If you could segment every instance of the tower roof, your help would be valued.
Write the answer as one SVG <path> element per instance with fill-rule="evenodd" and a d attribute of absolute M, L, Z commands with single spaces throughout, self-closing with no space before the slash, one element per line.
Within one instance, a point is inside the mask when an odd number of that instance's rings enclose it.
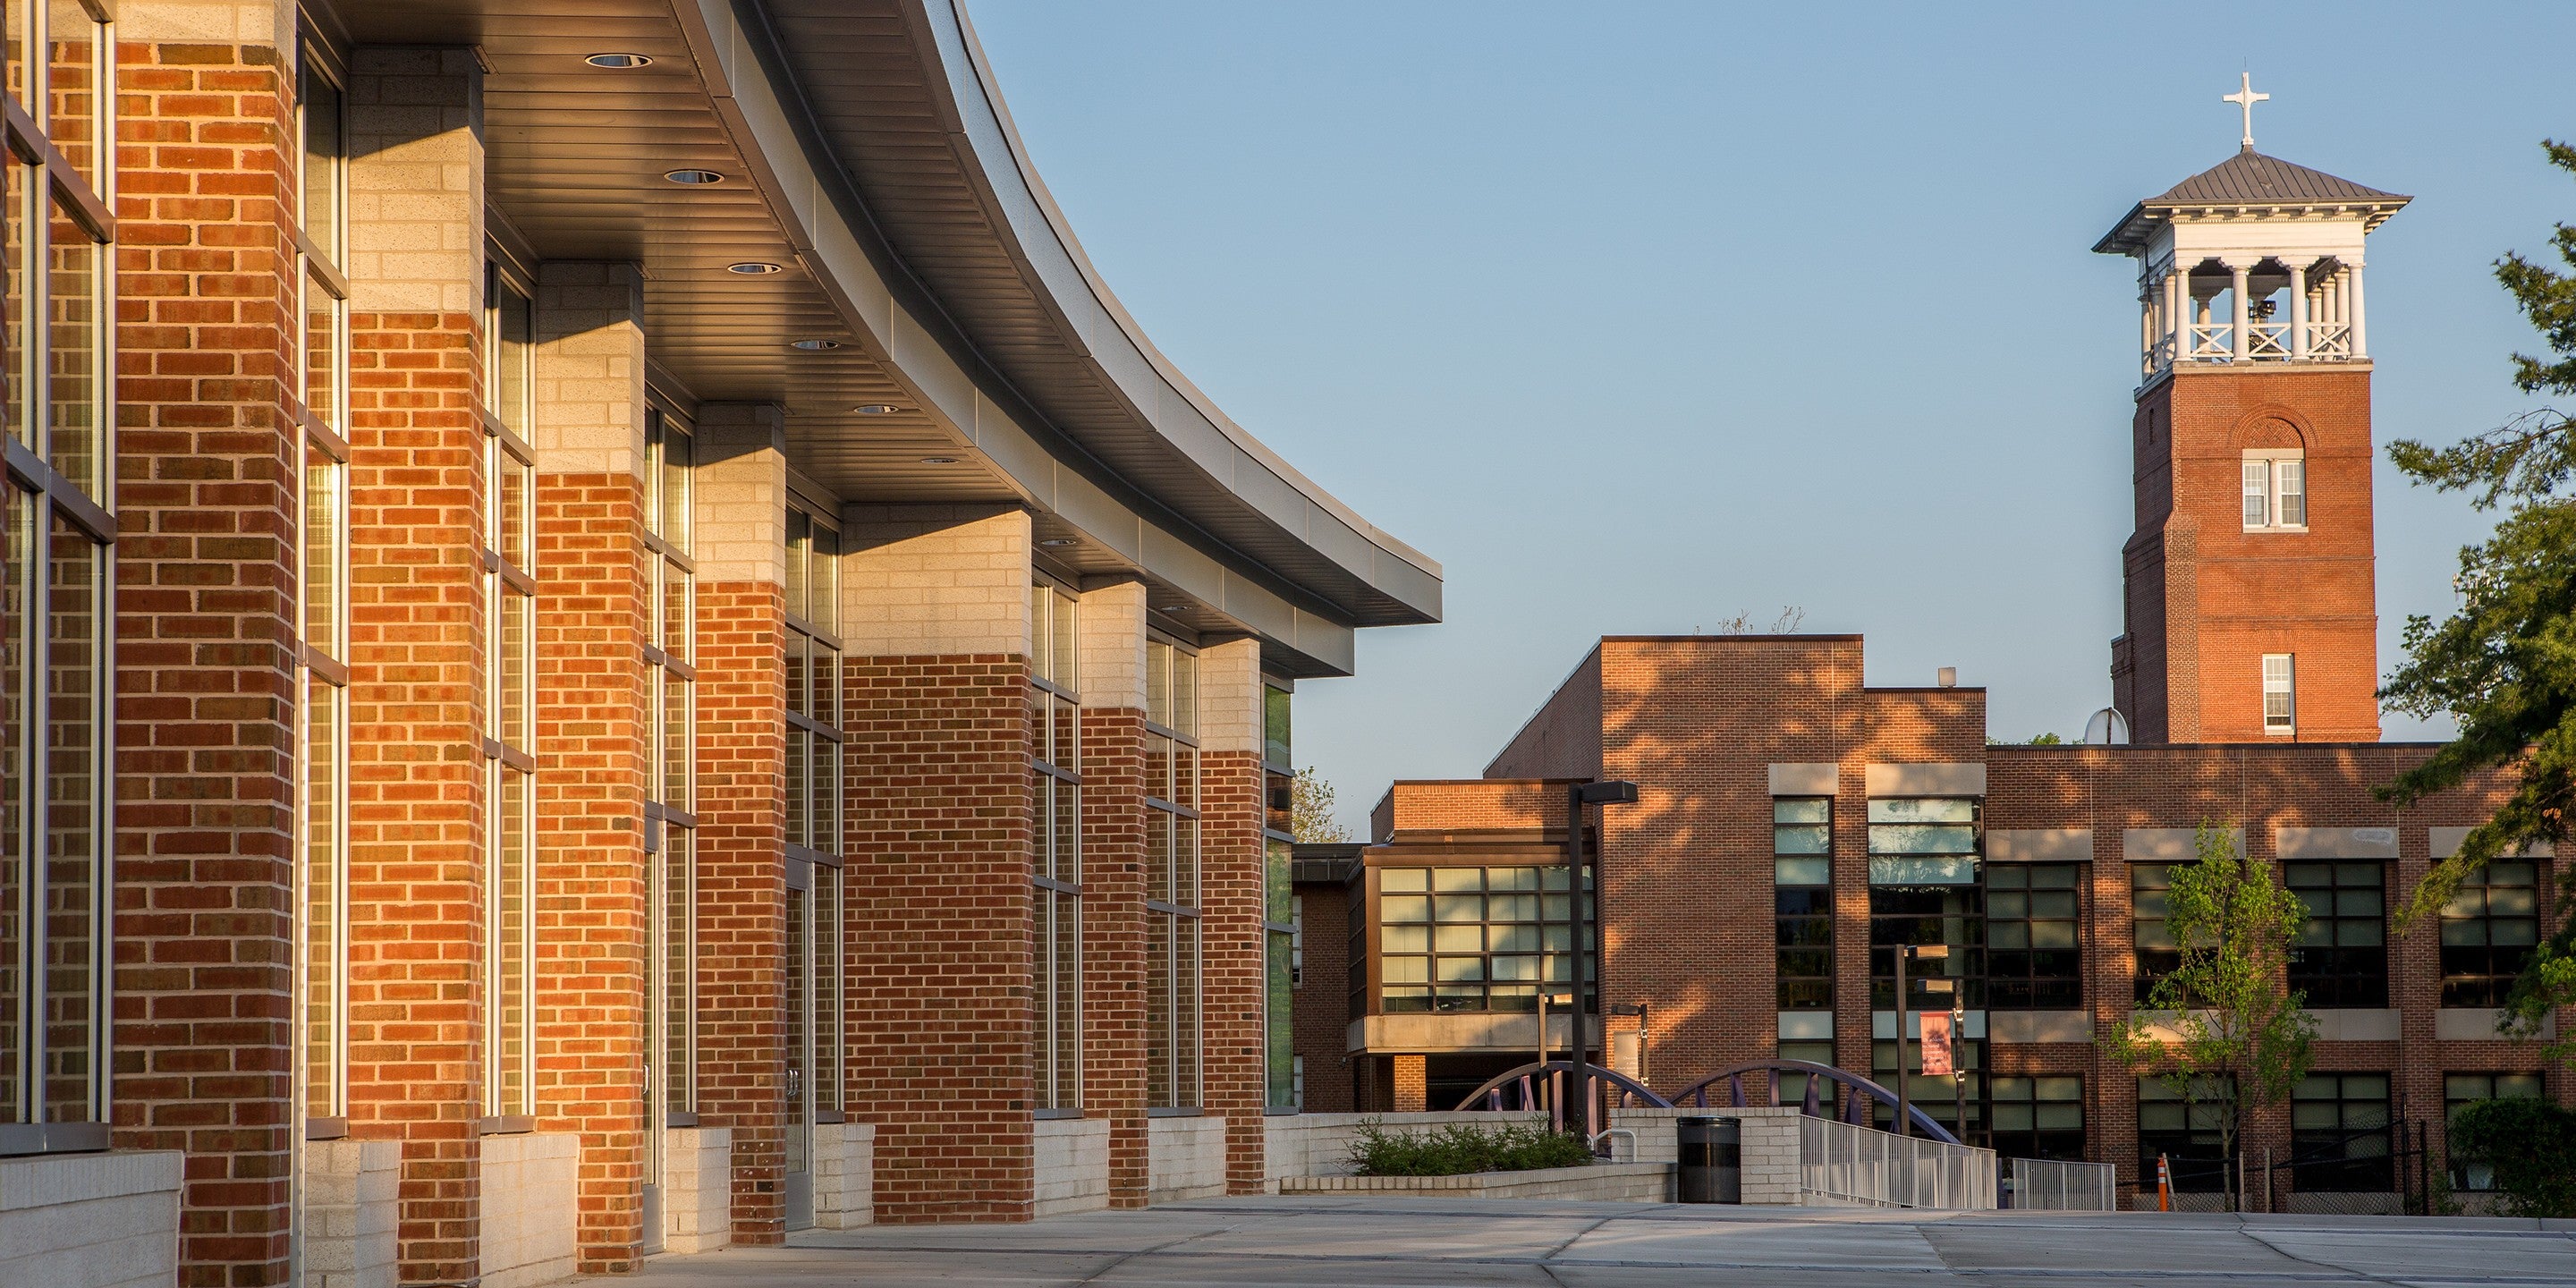
<path fill-rule="evenodd" d="M 2410 201 L 2411 197 L 2379 190 L 2257 152 L 2248 145 L 2232 157 L 2133 207 L 2092 249 L 2101 254 L 2137 254 L 2156 228 L 2182 212 L 2234 213 L 2352 213 L 2364 217 L 2366 230 L 2373 229 Z"/>

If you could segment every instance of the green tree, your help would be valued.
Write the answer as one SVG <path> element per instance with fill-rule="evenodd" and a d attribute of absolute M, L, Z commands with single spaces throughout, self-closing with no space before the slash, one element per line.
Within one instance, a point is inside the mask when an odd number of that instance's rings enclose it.
<path fill-rule="evenodd" d="M 2274 867 L 2240 855 L 2231 832 L 2204 824 L 2197 838 L 2198 862 L 2172 868 L 2165 921 L 2179 951 L 2180 966 L 2154 983 L 2146 1004 L 2106 1035 L 2103 1046 L 2134 1070 L 2157 1078 L 2184 1099 L 2191 1119 L 2205 1102 L 2217 1110 L 2222 1158 L 2233 1161 L 2248 1116 L 2287 1097 L 2312 1064 L 2316 1021 L 2304 1008 L 2304 994 L 2285 990 L 2287 956 L 2307 917 L 2305 906 L 2282 885 Z M 2234 1209 L 2235 1176 L 2231 1165 L 2223 1185 Z"/>
<path fill-rule="evenodd" d="M 2428 616 L 2409 617 L 2404 636 L 2407 657 L 2380 693 L 2393 709 L 2424 717 L 2447 712 L 2458 722 L 2458 737 L 2380 790 L 2383 798 L 2409 804 L 2491 769 L 2510 768 L 2520 775 L 2515 790 L 2490 820 L 2468 834 L 2453 857 L 2433 868 L 2398 913 L 2401 930 L 2436 914 L 2465 878 L 2499 857 L 2567 839 L 2570 806 L 2576 804 L 2576 497 L 2576 430 L 2563 412 L 2543 407 L 2443 448 L 2408 439 L 2391 443 L 2391 460 L 2419 484 L 2466 493 L 2476 509 L 2504 511 L 2489 539 L 2460 551 L 2459 610 L 2437 626 Z M 2510 252 L 2496 263 L 2496 277 L 2546 341 L 2549 356 L 2513 355 L 2514 385 L 2528 395 L 2576 395 L 2576 275 Z M 2576 1002 L 2576 916 L 2561 915 L 2559 933 L 2537 948 L 2507 1001 L 2505 1031 L 2531 1038 L 2555 1007 Z M 2552 240 L 2559 259 L 2576 270 L 2576 226 L 2559 223 Z M 2552 164 L 2576 174 L 2576 148 L 2550 140 L 2543 145 Z M 2576 883 L 2561 883 L 2560 911 L 2576 915 Z M 2576 1034 L 2550 1047 L 2559 1058 L 2576 1058 Z"/>
<path fill-rule="evenodd" d="M 1351 838 L 1347 828 L 1334 817 L 1335 791 L 1328 781 L 1322 779 L 1313 767 L 1298 770 L 1292 781 L 1291 824 L 1293 837 L 1300 843 L 1348 843 Z"/>
<path fill-rule="evenodd" d="M 2576 1112 L 2540 1099 L 2498 1099 L 2463 1106 L 2449 1128 L 2447 1145 L 2451 1161 L 2482 1164 L 2492 1169 L 2495 1188 L 2505 1199 L 2503 1215 L 2551 1218 L 2576 1217 Z"/>

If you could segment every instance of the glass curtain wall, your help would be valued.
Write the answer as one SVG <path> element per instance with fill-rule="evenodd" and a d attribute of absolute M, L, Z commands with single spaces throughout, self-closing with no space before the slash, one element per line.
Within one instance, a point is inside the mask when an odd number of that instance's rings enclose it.
<path fill-rule="evenodd" d="M 104 143 L 113 136 L 114 62 L 103 13 L 74 2 L 18 3 L 5 6 L 8 147 L 0 329 L 7 429 L 0 437 L 0 756 L 0 1154 L 107 1147 L 106 1012 L 108 850 L 113 519 L 110 291 L 112 168 L 101 164 Z"/>
<path fill-rule="evenodd" d="M 1896 1022 L 1895 955 L 1901 948 L 1945 946 L 1944 958 L 1909 963 L 1907 1008 L 1915 1012 L 1960 1006 L 1974 1013 L 1986 1007 L 1987 961 L 1985 892 L 1981 879 L 1981 800 L 1972 797 L 1872 798 L 1866 807 L 1870 878 L 1872 1008 Z M 1916 1105 L 1966 1139 L 1984 1127 L 1983 1039 L 1954 1034 L 1954 1059 L 1960 1074 L 1915 1079 L 1911 1089 Z M 1901 1046 L 1893 1033 L 1872 1040 L 1872 1077 L 1892 1085 Z M 1909 1072 L 1921 1068 L 1920 1043 L 1904 1041 L 1901 1055 Z M 1935 992 L 1924 985 L 1927 978 L 1946 978 L 1951 992 Z M 1893 1110 L 1879 1105 L 1878 1121 L 1892 1125 Z M 1957 1122 L 1963 1091 L 1966 1123 Z"/>
<path fill-rule="evenodd" d="M 1264 776 L 1265 828 L 1263 833 L 1265 1014 L 1265 1104 L 1274 1109 L 1291 1109 L 1294 1102 L 1293 961 L 1295 928 L 1293 922 L 1293 761 L 1291 751 L 1291 692 L 1289 682 L 1264 676 Z"/>
<path fill-rule="evenodd" d="M 786 569 L 786 662 L 787 853 L 792 863 L 807 865 L 808 881 L 788 950 L 805 966 L 790 1060 L 801 1063 L 801 1092 L 809 1121 L 841 1121 L 844 1017 L 839 965 L 843 933 L 842 686 L 838 526 L 815 509 L 789 509 Z"/>
<path fill-rule="evenodd" d="M 1070 590 L 1041 577 L 1033 582 L 1030 601 L 1032 641 L 1030 709 L 1033 765 L 1033 945 L 1035 1009 L 1035 1107 L 1042 1114 L 1080 1114 L 1080 827 L 1081 761 L 1078 676 L 1076 666 L 1076 599 Z"/>
<path fill-rule="evenodd" d="M 1199 755 L 1197 709 L 1197 656 L 1191 649 L 1157 638 L 1148 640 L 1146 735 L 1147 1106 L 1158 1109 L 1194 1108 L 1200 1104 L 1201 992 Z"/>
<path fill-rule="evenodd" d="M 648 601 L 641 697 L 651 723 L 647 770 L 648 986 L 651 1033 L 648 1123 L 679 1126 L 694 1124 L 697 1037 L 695 964 L 697 945 L 694 788 L 695 732 L 694 564 L 691 557 L 693 439 L 685 420 L 659 406 L 648 409 L 646 425 L 644 579 Z"/>
<path fill-rule="evenodd" d="M 330 1139 L 346 1134 L 348 1009 L 348 631 L 347 420 L 348 320 L 345 257 L 346 165 L 343 92 L 322 49 L 308 41 L 299 60 L 297 106 L 301 157 L 295 242 L 299 285 L 302 524 L 300 620 L 302 892 L 301 896 L 302 1110 L 308 1139 Z"/>
<path fill-rule="evenodd" d="M 484 1046 L 485 1113 L 500 1121 L 533 1116 L 534 1059 L 533 1014 L 535 848 L 534 557 L 534 457 L 528 441 L 533 427 L 533 297 L 526 280 L 500 263 L 496 253 L 487 267 L 483 572 L 486 811 Z M 500 1122 L 503 1129 L 525 1129 L 525 1123 Z"/>

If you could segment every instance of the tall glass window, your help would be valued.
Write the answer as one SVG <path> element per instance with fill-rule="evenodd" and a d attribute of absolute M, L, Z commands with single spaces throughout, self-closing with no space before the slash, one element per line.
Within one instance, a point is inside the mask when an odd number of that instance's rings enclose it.
<path fill-rule="evenodd" d="M 1193 651 L 1158 638 L 1147 643 L 1146 777 L 1147 933 L 1147 1106 L 1154 1108 L 1192 1108 L 1200 1104 L 1201 994 L 1199 751 L 1197 732 L 1197 657 Z"/>
<path fill-rule="evenodd" d="M 2135 959 L 2134 978 L 2134 1000 L 2142 1004 L 2148 1001 L 2157 981 L 2180 968 L 2179 944 L 2169 925 L 2170 864 L 2156 863 L 2134 863 L 2130 865 L 2132 926 Z"/>
<path fill-rule="evenodd" d="M 812 864 L 807 941 L 790 949 L 809 953 L 812 967 L 804 1024 L 810 1046 L 812 1110 L 820 1121 L 838 1121 L 844 1031 L 841 983 L 836 967 L 842 938 L 841 869 L 843 863 L 842 692 L 838 526 L 816 508 L 788 510 L 785 658 L 786 686 L 787 851 L 790 858 Z"/>
<path fill-rule="evenodd" d="M 2393 1159 L 2391 1081 L 2386 1073 L 2314 1073 L 2300 1080 L 2292 1093 L 2292 1178 L 2298 1192 L 2387 1192 L 2396 1187 Z"/>
<path fill-rule="evenodd" d="M 649 975 L 655 1072 L 650 1088 L 663 1121 L 694 1113 L 696 1082 L 696 961 L 697 937 L 694 788 L 694 566 L 689 543 L 692 495 L 693 439 L 685 420 L 659 405 L 647 410 L 647 457 L 642 478 L 646 513 L 644 548 L 647 608 L 640 697 L 649 716 L 647 835 L 651 889 Z"/>
<path fill-rule="evenodd" d="M 485 493 L 483 564 L 486 813 L 484 1049 L 486 1114 L 500 1119 L 534 1113 L 533 975 L 535 959 L 534 676 L 534 457 L 528 441 L 533 419 L 533 300 L 525 282 L 495 262 L 489 266 L 486 292 Z"/>
<path fill-rule="evenodd" d="M 1997 1076 L 1991 1080 L 1990 1095 L 1993 1123 L 1990 1145 L 2001 1158 L 2082 1161 L 2085 1157 L 2085 1134 L 2082 1080 L 2078 1075 L 2024 1077 Z"/>
<path fill-rule="evenodd" d="M 1831 849 L 1832 798 L 1828 797 L 1783 797 L 1774 799 L 1776 984 L 1777 1005 L 1780 1010 L 1831 1010 L 1834 998 L 1832 926 Z"/>
<path fill-rule="evenodd" d="M 113 56 L 104 23 L 78 3 L 21 1 L 6 5 L 9 113 L 5 212 L 0 212 L 1 379 L 0 568 L 0 1154 L 107 1147 L 107 918 L 114 540 L 111 287 L 113 173 L 99 159 L 114 130 Z"/>
<path fill-rule="evenodd" d="M 2137 1110 L 2140 1189 L 2150 1195 L 2155 1192 L 2158 1158 L 2169 1160 L 2173 1189 L 2184 1192 L 2217 1192 L 2226 1185 L 2227 1165 L 2221 1146 L 2223 1106 L 2233 1075 L 2213 1075 L 2196 1080 L 2188 1096 L 2158 1077 L 2137 1079 Z"/>
<path fill-rule="evenodd" d="M 1291 744 L 1291 690 L 1289 681 L 1264 676 L 1264 859 L 1265 1041 L 1266 1105 L 1276 1108 L 1291 1108 L 1294 1100 L 1294 1034 L 1293 813 L 1293 764 Z"/>
<path fill-rule="evenodd" d="M 1030 605 L 1032 629 L 1031 690 L 1033 829 L 1032 880 L 1036 1060 L 1034 1074 L 1036 1108 L 1042 1112 L 1080 1113 L 1080 826 L 1081 760 L 1078 675 L 1076 665 L 1076 599 L 1070 591 L 1042 578 L 1032 583 Z"/>
<path fill-rule="evenodd" d="M 2529 960 L 2538 939 L 2538 865 L 2528 860 L 2498 860 L 2465 877 L 2440 916 L 2442 1007 L 2481 1008 L 2500 1007 Z"/>
<path fill-rule="evenodd" d="M 1561 1006 L 1572 984 L 1571 930 L 1565 866 L 1391 867 L 1377 869 L 1381 1008 L 1384 1013 L 1447 1011 L 1534 1012 L 1543 985 Z M 1586 929 L 1592 931 L 1588 882 L 1593 873 L 1587 868 Z"/>
<path fill-rule="evenodd" d="M 295 245 L 301 294 L 298 403 L 302 418 L 300 681 L 303 699 L 300 745 L 301 906 L 302 1102 L 308 1135 L 323 1139 L 343 1134 L 347 1099 L 348 959 L 348 686 L 347 352 L 346 278 L 340 263 L 346 190 L 344 96 L 318 50 L 308 45 L 299 61 L 296 111 L 301 148 Z"/>
<path fill-rule="evenodd" d="M 2287 983 L 2293 991 L 2304 992 L 2307 1008 L 2382 1008 L 2388 1004 L 2384 868 L 2379 862 L 2293 862 L 2282 864 L 2286 885 L 2305 907 L 2308 917 L 2289 956 Z"/>
<path fill-rule="evenodd" d="M 2081 865 L 1997 863 L 1986 866 L 1988 1003 L 1992 1008 L 2069 1010 L 2081 1007 L 2083 962 L 2079 944 Z"/>

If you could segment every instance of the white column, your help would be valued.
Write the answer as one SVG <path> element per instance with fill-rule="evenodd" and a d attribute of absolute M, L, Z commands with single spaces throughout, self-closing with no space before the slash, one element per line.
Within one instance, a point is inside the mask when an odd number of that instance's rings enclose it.
<path fill-rule="evenodd" d="M 2155 327 L 2158 302 L 2155 286 L 2151 284 L 2141 290 L 2140 336 L 2142 372 L 2152 373 L 2155 368 Z"/>
<path fill-rule="evenodd" d="M 2368 357 L 2364 324 L 2365 310 L 2362 274 L 2363 265 L 2356 260 L 2348 268 L 2349 292 L 2346 304 L 2349 314 L 2350 356 L 2357 361 Z"/>
<path fill-rule="evenodd" d="M 2288 293 L 2291 307 L 2291 358 L 2304 362 L 2309 356 L 2310 345 L 2306 265 L 2294 264 L 2290 266 L 2291 281 Z"/>
<path fill-rule="evenodd" d="M 2248 290 L 2249 266 L 2239 263 L 2230 263 L 2234 319 L 2232 329 L 2233 361 L 2244 362 L 2249 358 L 2250 327 L 2252 320 Z"/>
<path fill-rule="evenodd" d="M 2171 360 L 2178 362 L 2188 357 L 2189 345 L 2191 303 L 2187 273 L 2178 263 L 2166 278 L 2166 297 L 2169 303 L 2165 320 L 2172 338 Z"/>

